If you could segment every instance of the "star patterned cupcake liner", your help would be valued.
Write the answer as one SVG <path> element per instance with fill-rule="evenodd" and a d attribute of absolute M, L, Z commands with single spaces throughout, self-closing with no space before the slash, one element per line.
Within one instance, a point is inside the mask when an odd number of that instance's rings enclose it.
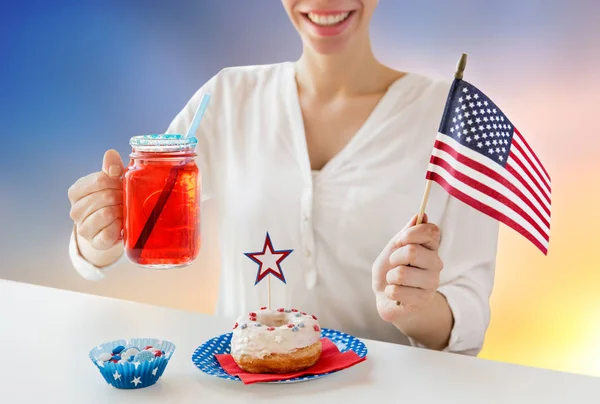
<path fill-rule="evenodd" d="M 168 341 L 152 338 L 133 338 L 128 340 L 123 339 L 104 343 L 97 346 L 90 350 L 89 357 L 109 385 L 121 389 L 137 389 L 147 387 L 155 384 L 163 374 L 167 365 L 175 350 L 175 345 Z M 156 351 L 160 351 L 158 356 L 148 360 L 147 355 L 136 356 L 129 361 L 125 358 L 116 363 L 109 360 L 102 360 L 110 355 L 114 358 L 114 349 L 119 350 L 119 346 L 127 349 L 134 347 L 141 354 L 148 352 L 143 349 L 146 347 L 152 347 Z"/>

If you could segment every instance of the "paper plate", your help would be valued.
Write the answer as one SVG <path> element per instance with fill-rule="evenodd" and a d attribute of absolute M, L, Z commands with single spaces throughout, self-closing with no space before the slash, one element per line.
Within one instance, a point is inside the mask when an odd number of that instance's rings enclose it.
<path fill-rule="evenodd" d="M 213 338 L 205 342 L 196 349 L 192 355 L 192 361 L 197 368 L 209 375 L 224 379 L 236 381 L 241 381 L 240 377 L 228 375 L 215 358 L 216 354 L 230 354 L 230 344 L 232 333 L 230 332 Z M 339 331 L 323 328 L 321 330 L 321 336 L 330 339 L 338 348 L 342 353 L 351 350 L 357 353 L 358 356 L 362 358 L 367 355 L 367 349 L 363 342 L 357 338 L 348 334 Z M 315 375 L 305 375 L 287 380 L 267 382 L 265 383 L 291 383 L 312 380 L 323 377 L 338 371 Z"/>

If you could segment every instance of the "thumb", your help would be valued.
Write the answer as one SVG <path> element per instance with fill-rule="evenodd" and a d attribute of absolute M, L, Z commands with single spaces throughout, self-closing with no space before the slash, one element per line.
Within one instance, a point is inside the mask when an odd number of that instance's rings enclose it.
<path fill-rule="evenodd" d="M 405 230 L 416 225 L 417 223 L 418 217 L 419 215 L 417 214 L 412 217 L 412 218 L 405 226 L 403 230 Z M 428 218 L 426 213 L 424 213 L 422 219 L 420 223 L 427 223 Z"/>
<path fill-rule="evenodd" d="M 107 151 L 104 155 L 103 161 L 102 170 L 105 174 L 114 179 L 120 178 L 123 172 L 124 166 L 121 158 L 119 153 L 116 150 L 112 149 Z"/>

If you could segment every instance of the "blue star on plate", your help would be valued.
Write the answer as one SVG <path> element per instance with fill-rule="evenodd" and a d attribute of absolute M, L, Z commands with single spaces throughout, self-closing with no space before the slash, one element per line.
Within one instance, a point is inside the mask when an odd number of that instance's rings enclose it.
<path fill-rule="evenodd" d="M 280 263 L 294 250 L 281 250 L 275 251 L 269 233 L 267 232 L 262 252 L 244 253 L 246 256 L 259 265 L 258 273 L 256 278 L 255 285 L 257 284 L 269 274 L 273 275 L 284 283 L 286 283 L 284 275 Z"/>

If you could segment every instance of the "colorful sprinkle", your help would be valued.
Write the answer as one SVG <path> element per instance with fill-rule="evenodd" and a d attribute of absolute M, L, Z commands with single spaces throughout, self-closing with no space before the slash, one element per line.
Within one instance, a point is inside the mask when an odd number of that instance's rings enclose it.
<path fill-rule="evenodd" d="M 290 313 L 291 311 L 291 309 L 285 309 L 286 314 L 287 313 Z"/>
<path fill-rule="evenodd" d="M 294 332 L 296 332 L 300 329 L 297 327 L 293 327 L 292 330 Z"/>
<path fill-rule="evenodd" d="M 268 327 L 267 329 L 268 331 L 272 331 L 275 330 L 275 327 Z"/>
<path fill-rule="evenodd" d="M 299 326 L 297 327 L 304 328 L 305 324 L 302 322 L 301 322 L 296 325 Z"/>
<path fill-rule="evenodd" d="M 257 322 L 256 324 L 255 322 L 255 326 L 257 327 L 260 327 L 261 325 L 261 324 Z"/>
<path fill-rule="evenodd" d="M 236 322 L 234 325 L 233 329 L 236 329 L 238 327 L 238 323 Z"/>
<path fill-rule="evenodd" d="M 313 327 L 314 331 L 318 331 L 316 332 L 320 331 L 320 327 L 319 326 L 315 324 Z"/>
<path fill-rule="evenodd" d="M 162 351 L 158 351 L 158 350 L 154 352 L 154 356 L 157 357 L 161 357 L 163 355 Z"/>
<path fill-rule="evenodd" d="M 117 346 L 112 350 L 112 354 L 115 355 L 119 355 L 125 348 L 124 346 Z"/>
<path fill-rule="evenodd" d="M 112 359 L 109 361 L 113 363 L 117 363 L 120 361 Z"/>
<path fill-rule="evenodd" d="M 306 315 L 306 313 L 305 312 L 301 312 L 302 315 Z"/>
<path fill-rule="evenodd" d="M 292 312 L 298 312 L 298 310 L 296 309 L 291 309 Z"/>
<path fill-rule="evenodd" d="M 267 308 L 268 307 L 264 306 L 259 309 L 261 310 L 266 310 Z"/>
<path fill-rule="evenodd" d="M 110 353 L 103 353 L 99 355 L 97 359 L 100 361 L 106 362 L 111 360 L 112 356 Z"/>
<path fill-rule="evenodd" d="M 136 362 L 144 362 L 153 360 L 155 356 L 153 353 L 147 350 L 146 350 L 139 352 L 134 358 L 135 363 Z"/>
<path fill-rule="evenodd" d="M 283 312 L 286 310 L 283 308 L 278 308 L 277 311 L 279 312 Z"/>
<path fill-rule="evenodd" d="M 312 318 L 315 320 L 317 320 L 317 317 L 314 315 L 312 315 Z"/>
<path fill-rule="evenodd" d="M 294 327 L 294 324 L 290 324 L 292 323 L 286 325 L 288 326 L 286 327 L 290 328 Z"/>
<path fill-rule="evenodd" d="M 300 317 L 303 316 L 299 313 L 295 313 L 294 317 L 295 316 L 296 317 Z"/>
<path fill-rule="evenodd" d="M 256 317 L 256 313 L 254 312 L 250 312 L 249 315 L 251 317 Z"/>
<path fill-rule="evenodd" d="M 242 329 L 246 329 L 247 328 L 247 324 L 243 323 L 245 324 L 243 324 L 239 327 Z"/>

